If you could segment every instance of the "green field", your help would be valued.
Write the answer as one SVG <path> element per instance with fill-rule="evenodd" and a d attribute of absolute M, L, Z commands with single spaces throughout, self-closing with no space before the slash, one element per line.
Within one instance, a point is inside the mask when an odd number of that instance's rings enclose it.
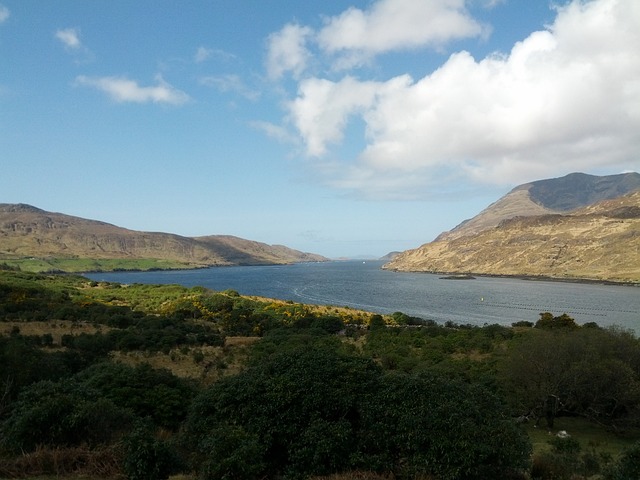
<path fill-rule="evenodd" d="M 83 273 L 90 272 L 131 271 L 140 271 L 161 270 L 194 268 L 194 266 L 185 263 L 167 260 L 153 259 L 98 259 L 76 258 L 0 258 L 0 263 L 12 268 L 16 268 L 23 271 L 44 273 L 53 272 Z"/>

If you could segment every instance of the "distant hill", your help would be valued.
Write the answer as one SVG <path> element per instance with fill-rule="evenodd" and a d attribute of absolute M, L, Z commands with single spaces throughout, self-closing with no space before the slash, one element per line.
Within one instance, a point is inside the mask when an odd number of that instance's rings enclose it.
<path fill-rule="evenodd" d="M 388 253 L 382 257 L 381 257 L 377 260 L 383 261 L 387 261 L 387 262 L 392 260 L 396 257 L 402 253 L 403 252 L 397 251 L 393 251 Z"/>
<path fill-rule="evenodd" d="M 404 252 L 382 267 L 390 270 L 525 276 L 539 276 L 569 279 L 587 279 L 629 282 L 640 282 L 640 173 L 631 173 L 600 177 L 578 173 L 556 179 L 542 180 L 519 186 L 472 218 L 416 249 Z"/>
<path fill-rule="evenodd" d="M 0 204 L 0 262 L 5 258 L 37 257 L 42 258 L 51 257 L 105 259 L 153 259 L 174 261 L 189 267 L 284 264 L 311 261 L 327 261 L 323 256 L 298 251 L 281 245 L 272 245 L 225 235 L 219 235 L 191 238 L 168 233 L 134 231 L 107 223 L 58 213 L 48 212 L 32 206 L 23 204 Z"/>

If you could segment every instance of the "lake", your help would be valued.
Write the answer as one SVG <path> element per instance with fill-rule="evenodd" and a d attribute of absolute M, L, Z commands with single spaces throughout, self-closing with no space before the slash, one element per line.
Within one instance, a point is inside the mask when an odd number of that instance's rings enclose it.
<path fill-rule="evenodd" d="M 442 322 L 449 321 L 479 325 L 496 323 L 506 325 L 522 320 L 536 322 L 541 312 L 549 311 L 555 315 L 567 313 L 580 324 L 595 322 L 602 326 L 617 325 L 640 332 L 640 287 L 486 277 L 478 277 L 472 280 L 444 280 L 438 275 L 419 273 L 401 273 L 381 270 L 382 261 L 335 261 L 323 263 L 310 263 L 280 266 L 219 267 L 206 269 L 173 271 L 95 273 L 85 275 L 92 280 L 126 283 L 165 284 L 178 284 L 186 286 L 201 286 L 215 290 L 233 289 L 244 295 L 254 295 L 305 303 L 344 306 L 385 314 L 400 311 L 409 315 Z"/>

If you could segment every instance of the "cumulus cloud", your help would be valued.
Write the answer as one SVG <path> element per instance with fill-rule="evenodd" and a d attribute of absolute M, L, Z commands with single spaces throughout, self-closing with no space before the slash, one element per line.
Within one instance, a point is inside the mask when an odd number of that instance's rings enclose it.
<path fill-rule="evenodd" d="M 329 18 L 317 36 L 317 40 L 321 49 L 330 54 L 340 53 L 344 55 L 338 63 L 343 68 L 356 65 L 375 55 L 390 51 L 429 46 L 438 47 L 456 39 L 480 36 L 488 30 L 472 18 L 466 10 L 464 0 L 421 1 L 417 0 L 379 0 L 367 11 L 352 7 L 336 17 Z"/>
<path fill-rule="evenodd" d="M 80 40 L 80 31 L 76 28 L 68 28 L 66 29 L 60 29 L 55 32 L 55 38 L 62 42 L 65 47 L 71 50 L 78 50 L 82 48 L 82 44 Z"/>
<path fill-rule="evenodd" d="M 293 24 L 288 24 L 279 31 L 270 35 L 267 40 L 268 46 L 267 61 L 266 59 L 268 77 L 274 80 L 281 78 L 285 73 L 290 72 L 297 78 L 306 68 L 311 54 L 307 49 L 306 44 L 313 32 L 312 28 Z"/>
<path fill-rule="evenodd" d="M 377 0 L 366 10 L 351 7 L 339 15 L 325 18 L 323 26 L 318 30 L 296 24 L 289 24 L 269 37 L 267 43 L 267 71 L 270 78 L 276 80 L 290 72 L 294 78 L 300 78 L 307 68 L 314 51 L 331 58 L 332 70 L 344 70 L 367 64 L 372 58 L 381 53 L 425 47 L 439 48 L 453 40 L 487 35 L 491 29 L 473 19 L 465 7 L 465 0 Z"/>
<path fill-rule="evenodd" d="M 125 77 L 89 77 L 84 75 L 76 77 L 75 85 L 93 87 L 105 93 L 113 100 L 119 103 L 131 102 L 136 103 L 161 103 L 173 105 L 181 105 L 189 101 L 190 97 L 184 92 L 172 86 L 163 80 L 161 76 L 156 76 L 156 85 L 148 86 L 140 86 L 135 80 L 131 80 Z"/>
<path fill-rule="evenodd" d="M 464 51 L 453 54 L 440 68 L 417 80 L 403 74 L 385 81 L 361 81 L 350 75 L 335 81 L 319 78 L 306 78 L 299 83 L 297 97 L 287 104 L 287 118 L 299 134 L 309 156 L 315 157 L 332 185 L 350 190 L 394 194 L 402 189 L 418 191 L 463 179 L 500 184 L 521 183 L 532 179 L 579 170 L 586 171 L 605 167 L 621 170 L 640 165 L 640 50 L 640 3 L 635 0 L 576 0 L 558 9 L 555 21 L 544 30 L 532 33 L 504 54 L 496 54 L 477 60 Z M 376 41 L 367 47 L 358 28 L 371 29 L 378 9 L 392 4 L 416 13 L 406 2 L 379 1 L 367 15 L 350 10 L 325 25 L 341 32 L 343 22 L 352 22 L 353 34 L 324 48 L 378 51 L 384 47 Z M 342 143 L 350 121 L 355 119 L 364 123 L 364 147 L 355 160 L 338 158 L 331 148 Z M 423 37 L 411 36 L 411 26 L 404 37 L 391 25 L 386 45 L 403 45 L 413 38 L 417 43 L 428 41 Z M 473 24 L 462 19 L 458 31 L 473 34 Z M 457 13 L 462 2 L 448 1 L 443 4 Z"/>
<path fill-rule="evenodd" d="M 0 4 L 0 24 L 4 23 L 9 17 L 10 15 L 10 10 L 6 7 L 4 5 Z"/>

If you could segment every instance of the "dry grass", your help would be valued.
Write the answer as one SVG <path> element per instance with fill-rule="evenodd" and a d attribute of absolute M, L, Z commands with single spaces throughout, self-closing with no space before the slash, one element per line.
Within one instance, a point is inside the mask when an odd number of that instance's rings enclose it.
<path fill-rule="evenodd" d="M 39 447 L 33 452 L 24 454 L 13 459 L 3 459 L 0 463 L 0 478 L 16 478 L 39 477 L 46 475 L 58 477 L 76 478 L 80 476 L 94 478 L 103 478 L 118 479 L 124 477 L 119 465 L 120 452 L 116 446 L 111 446 L 92 450 L 85 447 L 69 447 L 65 448 L 59 447 Z"/>
<path fill-rule="evenodd" d="M 197 347 L 181 347 L 173 349 L 167 354 L 159 352 L 121 352 L 115 351 L 110 354 L 112 360 L 133 366 L 146 363 L 157 369 L 167 369 L 177 376 L 196 380 L 205 385 L 210 384 L 223 377 L 239 373 L 243 367 L 248 354 L 248 347 L 260 339 L 257 337 L 227 337 L 224 347 L 203 346 Z"/>
<path fill-rule="evenodd" d="M 65 320 L 56 320 L 52 321 L 40 321 L 18 322 L 0 322 L 0 336 L 9 336 L 13 328 L 18 327 L 21 335 L 38 335 L 51 334 L 55 345 L 60 345 L 62 335 L 79 335 L 83 333 L 90 334 L 94 334 L 99 331 L 107 332 L 110 328 L 103 326 L 97 326 L 84 322 L 76 322 Z"/>

